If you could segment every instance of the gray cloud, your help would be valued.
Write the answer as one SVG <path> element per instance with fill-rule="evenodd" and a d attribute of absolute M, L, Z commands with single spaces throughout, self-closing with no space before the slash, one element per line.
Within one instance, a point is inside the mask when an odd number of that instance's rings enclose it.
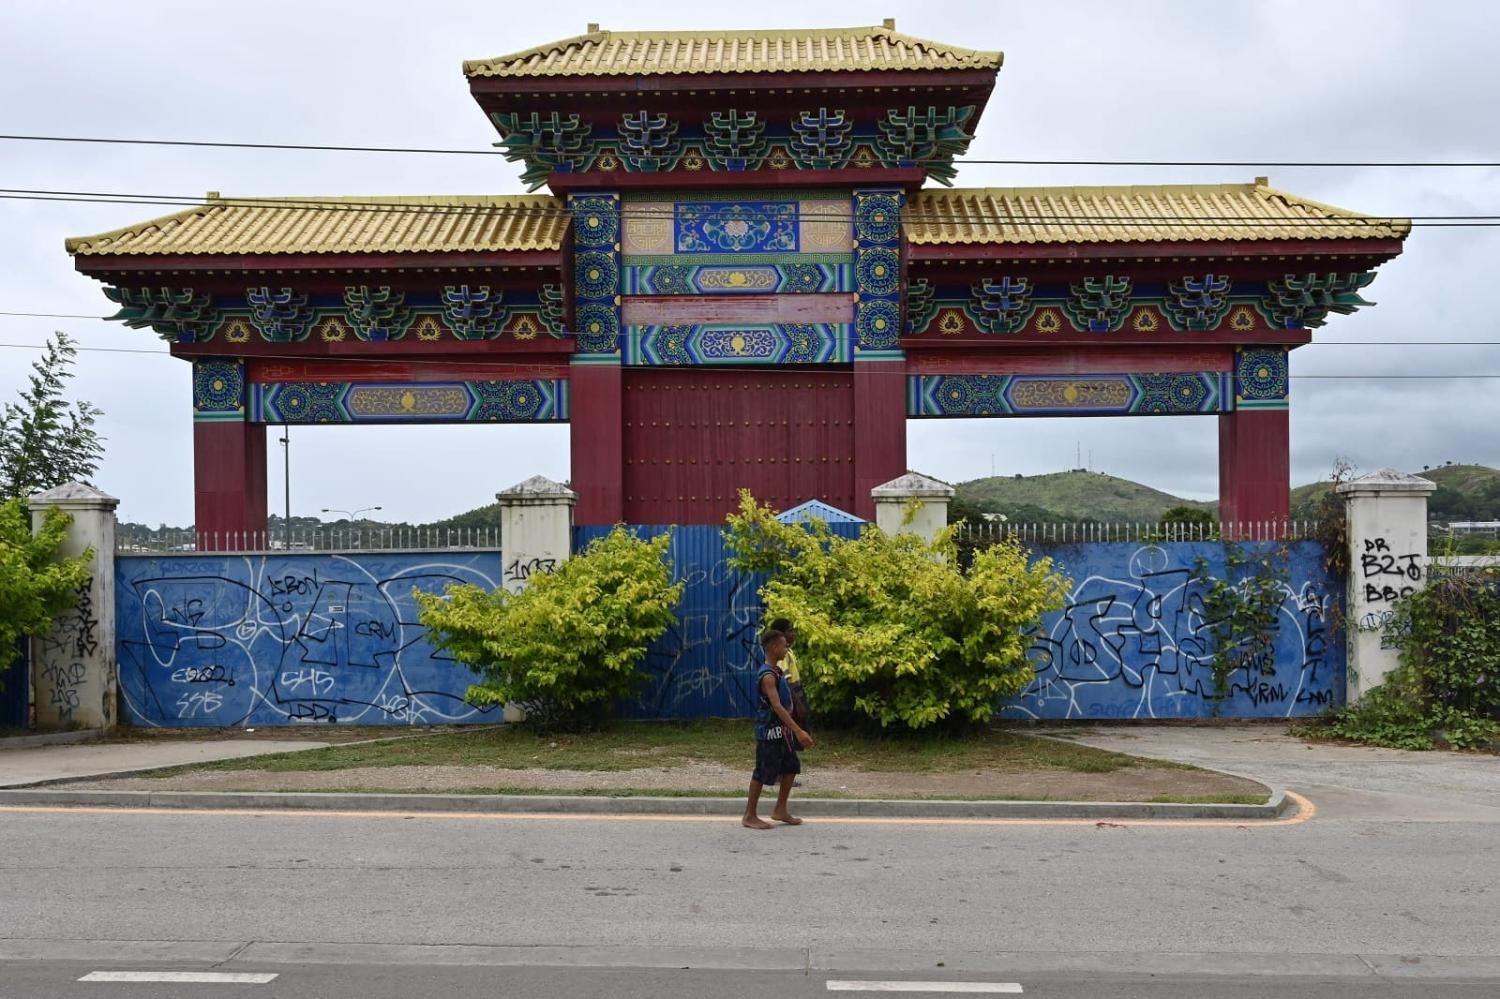
<path fill-rule="evenodd" d="M 1493 107 L 1500 71 L 1491 49 L 1500 21 L 1493 3 L 1373 2 L 932 3 L 869 4 L 761 2 L 752 15 L 672 1 L 606 19 L 619 29 L 857 24 L 894 12 L 902 29 L 926 37 L 1006 50 L 1007 61 L 971 157 L 1277 159 L 1500 158 Z M 494 137 L 463 85 L 458 63 L 577 33 L 600 14 L 596 4 L 504 5 L 474 2 L 319 4 L 281 0 L 245 5 L 157 2 L 106 4 L 76 0 L 0 8 L 0 90 L 8 132 L 476 147 Z M 3 186 L 166 193 L 308 194 L 518 192 L 515 168 L 494 158 L 211 151 L 0 143 Z M 294 511 L 381 503 L 392 516 L 419 519 L 460 511 L 529 474 L 566 475 L 565 428 L 364 428 L 294 428 Z M 1500 339 L 1490 301 L 1500 246 L 1496 229 L 1420 229 L 1369 290 L 1380 307 L 1335 320 L 1294 357 L 1294 373 L 1500 373 L 1500 349 L 1419 347 L 1425 340 Z M 1296 381 L 1293 392 L 1293 469 L 1297 482 L 1323 477 L 1336 457 L 1413 468 L 1450 459 L 1499 463 L 1500 381 Z M 1001 473 L 1072 468 L 1078 440 L 1097 468 L 1191 496 L 1212 497 L 1216 490 L 1216 422 L 1208 417 L 910 423 L 910 464 L 952 480 Z M 99 483 L 122 498 L 125 518 L 182 523 L 192 519 L 191 436 L 187 366 L 163 357 L 86 352 L 79 363 L 78 391 L 105 408 L 109 450 Z M 6 265 L 0 268 L 0 310 L 106 314 L 96 283 L 73 273 L 61 239 L 140 220 L 147 212 L 128 206 L 0 202 Z M 1390 214 L 1500 213 L 1500 171 L 1270 170 L 1275 186 L 1348 208 Z M 973 165 L 961 172 L 961 185 L 1243 181 L 1262 171 L 1243 169 L 1045 169 Z M 53 328 L 68 328 L 88 347 L 160 348 L 151 334 L 89 321 L 0 318 L 0 343 L 40 343 Z M 0 397 L 22 383 L 31 352 L 0 348 Z M 280 452 L 271 446 L 272 507 L 280 507 Z M 1395 340 L 1415 346 L 1367 349 L 1344 341 Z"/>

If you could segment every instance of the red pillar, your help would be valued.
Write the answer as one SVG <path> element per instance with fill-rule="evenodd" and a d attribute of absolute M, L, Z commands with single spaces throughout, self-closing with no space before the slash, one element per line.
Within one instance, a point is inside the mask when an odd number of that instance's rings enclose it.
<path fill-rule="evenodd" d="M 582 363 L 575 361 L 570 368 L 570 411 L 571 487 L 578 495 L 574 518 L 579 525 L 614 524 L 623 520 L 623 464 L 622 368 L 619 363 Z"/>
<path fill-rule="evenodd" d="M 200 540 L 198 546 L 255 547 L 264 543 L 263 536 L 267 529 L 267 484 L 266 425 L 239 420 L 209 420 L 194 422 L 195 528 Z M 255 539 L 245 538 L 246 534 L 261 535 Z"/>
<path fill-rule="evenodd" d="M 872 489 L 906 473 L 906 366 L 903 360 L 856 360 L 853 365 L 854 393 L 854 465 L 855 515 L 874 521 L 875 513 Z"/>
<path fill-rule="evenodd" d="M 1220 414 L 1219 479 L 1221 519 L 1227 523 L 1250 523 L 1286 520 L 1290 514 L 1289 411 L 1284 409 L 1242 410 Z"/>

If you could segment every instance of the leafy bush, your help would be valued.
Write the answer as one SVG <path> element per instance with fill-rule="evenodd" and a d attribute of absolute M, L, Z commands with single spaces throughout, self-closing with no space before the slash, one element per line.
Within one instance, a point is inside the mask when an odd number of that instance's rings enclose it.
<path fill-rule="evenodd" d="M 1386 631 L 1400 642 L 1401 664 L 1358 702 L 1332 714 L 1320 727 L 1321 734 L 1405 749 L 1432 749 L 1440 740 L 1455 748 L 1475 748 L 1500 738 L 1500 631 L 1493 623 L 1500 618 L 1500 569 L 1463 570 L 1434 578 L 1425 589 L 1396 602 Z"/>
<path fill-rule="evenodd" d="M 71 517 L 58 509 L 49 510 L 40 531 L 34 536 L 27 504 L 22 498 L 0 502 L 0 666 L 9 662 L 22 637 L 45 634 L 56 616 L 76 604 L 79 589 L 89 584 L 93 551 L 59 561 L 57 555 L 66 537 Z"/>
<path fill-rule="evenodd" d="M 635 695 L 647 677 L 640 664 L 648 646 L 671 626 L 684 584 L 672 582 L 667 556 L 670 535 L 644 541 L 618 526 L 610 534 L 591 543 L 585 551 L 562 562 L 553 574 L 533 576 L 525 589 L 516 594 L 469 585 L 450 586 L 444 595 L 416 593 L 422 624 L 430 631 L 430 641 L 482 676 L 465 694 L 470 703 L 482 706 L 519 705 L 526 710 L 528 723 L 543 729 L 582 730 L 607 720 L 615 701 Z"/>
<path fill-rule="evenodd" d="M 1029 633 L 1045 611 L 1062 607 L 1069 585 L 1046 558 L 1029 567 L 1026 552 L 1014 541 L 995 544 L 976 554 L 967 573 L 959 569 L 950 527 L 930 544 L 911 534 L 889 536 L 871 525 L 855 540 L 839 538 L 818 521 L 809 526 L 779 524 L 772 511 L 742 492 L 740 511 L 727 519 L 731 565 L 746 571 L 772 574 L 762 591 L 767 617 L 787 617 L 796 628 L 798 666 L 812 709 L 823 717 L 917 730 L 940 725 L 957 727 L 989 721 L 1004 699 L 1019 694 L 1034 676 L 1026 655 Z"/>

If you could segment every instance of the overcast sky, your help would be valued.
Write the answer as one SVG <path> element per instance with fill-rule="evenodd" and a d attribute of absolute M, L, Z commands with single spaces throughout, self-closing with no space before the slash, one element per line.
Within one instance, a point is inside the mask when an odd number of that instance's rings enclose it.
<path fill-rule="evenodd" d="M 496 136 L 467 92 L 459 64 L 582 32 L 588 20 L 619 30 L 863 25 L 895 15 L 900 31 L 1006 53 L 972 158 L 1244 160 L 1499 160 L 1500 5 L 1491 1 L 1185 2 L 777 2 L 715 8 L 696 3 L 596 4 L 363 0 L 359 3 L 12 0 L 0 6 L 0 132 L 276 142 L 485 148 Z M 200 195 L 519 193 L 518 168 L 498 158 L 164 148 L 0 142 L 0 187 Z M 388 519 L 426 520 L 463 511 L 533 473 L 567 478 L 567 427 L 378 427 L 292 428 L 293 514 L 381 504 Z M 1500 373 L 1500 346 L 1437 347 L 1429 341 L 1496 341 L 1500 229 L 1419 227 L 1366 293 L 1379 307 L 1332 320 L 1293 360 L 1293 375 Z M 1296 483 L 1324 477 L 1338 455 L 1368 469 L 1466 461 L 1500 465 L 1500 380 L 1322 380 L 1296 377 L 1292 398 L 1292 464 Z M 1095 468 L 1196 498 L 1216 496 L 1217 420 L 1183 417 L 908 422 L 910 466 L 948 480 L 1069 469 L 1079 448 Z M 120 498 L 123 519 L 189 524 L 193 503 L 189 366 L 166 356 L 83 352 L 73 390 L 101 407 L 108 452 L 96 483 Z M 1268 171 L 1276 188 L 1381 216 L 1500 215 L 1500 171 L 1486 169 L 1024 168 L 972 165 L 960 169 L 960 186 L 1096 183 L 1243 182 Z M 131 206 L 0 200 L 0 311 L 109 314 L 98 284 L 73 272 L 63 237 L 99 232 L 161 213 Z M 38 344 L 59 327 L 88 347 L 164 348 L 153 333 L 97 321 L 0 317 L 0 344 Z M 0 399 L 12 399 L 36 351 L 0 347 Z M 271 444 L 271 507 L 281 507 L 281 453 Z M 1383 348 L 1350 343 L 1389 340 L 1404 346 Z"/>

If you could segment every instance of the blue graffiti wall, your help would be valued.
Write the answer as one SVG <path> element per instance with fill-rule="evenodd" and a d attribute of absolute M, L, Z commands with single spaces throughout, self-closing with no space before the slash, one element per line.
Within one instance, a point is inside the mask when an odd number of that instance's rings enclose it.
<path fill-rule="evenodd" d="M 754 674 L 759 662 L 760 590 L 765 578 L 730 569 L 721 529 L 713 525 L 692 525 L 676 527 L 634 526 L 630 529 L 646 539 L 669 531 L 673 537 L 669 551 L 675 579 L 686 581 L 675 625 L 649 648 L 645 661 L 649 679 L 638 700 L 620 705 L 621 716 L 635 718 L 749 717 L 755 710 Z M 580 551 L 591 541 L 609 532 L 609 527 L 586 526 L 575 528 L 574 551 Z M 861 524 L 830 524 L 830 531 L 844 537 L 857 537 Z"/>
<path fill-rule="evenodd" d="M 467 668 L 431 648 L 417 619 L 413 588 L 436 593 L 451 583 L 475 583 L 492 589 L 501 583 L 501 556 L 498 551 L 446 552 L 368 554 L 124 556 L 117 558 L 117 642 L 121 688 L 130 723 L 141 726 L 228 726 L 326 722 L 357 724 L 439 724 L 496 720 L 498 710 L 473 708 L 462 699 L 474 676 Z"/>
<path fill-rule="evenodd" d="M 1269 718 L 1316 714 L 1343 700 L 1346 664 L 1342 630 L 1332 628 L 1334 606 L 1342 587 L 1325 571 L 1322 546 L 1314 542 L 1241 544 L 1238 552 L 1254 560 L 1265 558 L 1284 575 L 1283 599 L 1270 642 L 1230 676 L 1225 697 L 1217 694 L 1212 672 L 1214 623 L 1205 610 L 1204 585 L 1193 580 L 1196 561 L 1203 558 L 1212 577 L 1227 578 L 1227 552 L 1222 543 L 1175 542 L 1162 544 L 1096 543 L 1050 547 L 1037 552 L 1052 557 L 1073 582 L 1067 606 L 1045 617 L 1029 653 L 1037 675 L 1019 700 L 1005 707 L 1004 717 L 1044 719 Z"/>

